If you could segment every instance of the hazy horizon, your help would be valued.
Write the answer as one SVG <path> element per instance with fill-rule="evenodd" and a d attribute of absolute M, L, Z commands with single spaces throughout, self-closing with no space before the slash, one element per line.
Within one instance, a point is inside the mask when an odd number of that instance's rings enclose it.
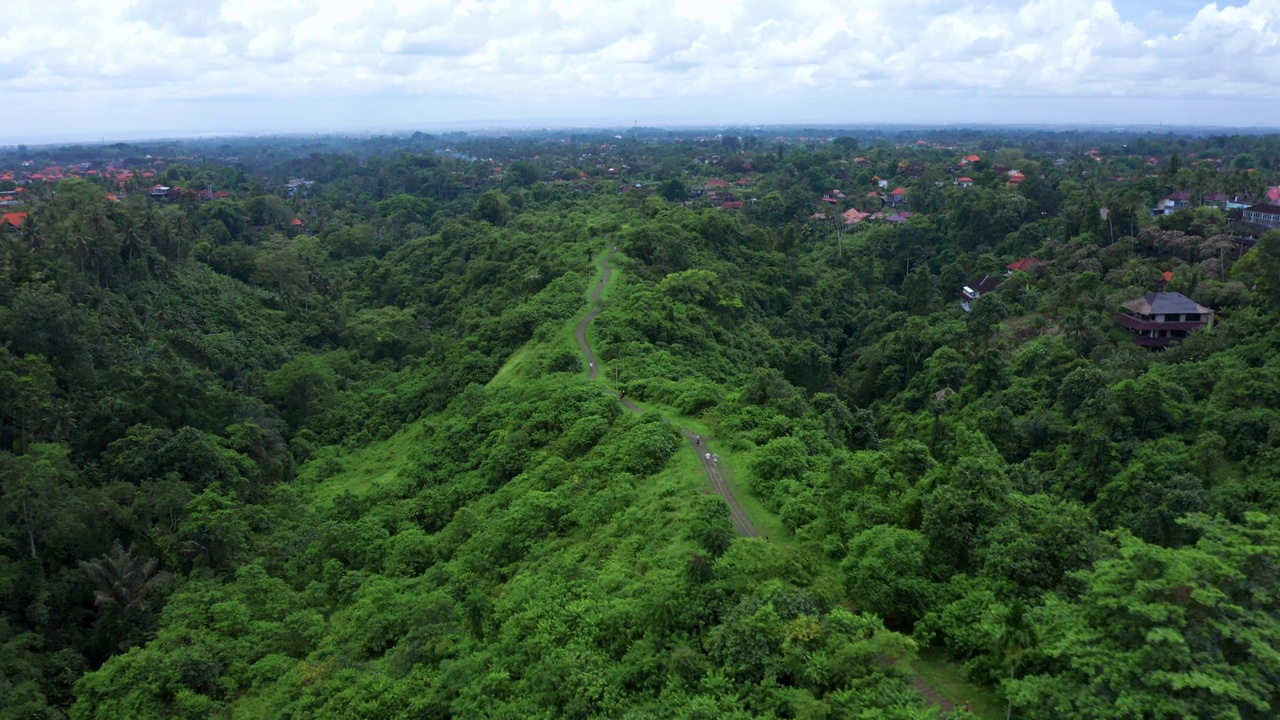
<path fill-rule="evenodd" d="M 997 131 L 1004 129 L 1024 129 L 1054 131 L 1086 130 L 1095 132 L 1201 134 L 1223 132 L 1246 134 L 1280 133 L 1280 125 L 1237 126 L 1208 124 L 1200 125 L 1176 125 L 1153 123 L 1039 123 L 917 122 L 832 122 L 826 121 L 764 122 L 760 123 L 736 121 L 702 123 L 658 118 L 548 118 L 543 120 L 501 119 L 483 119 L 373 127 L 345 127 L 290 130 L 199 132 L 181 130 L 110 134 L 96 137 L 74 134 L 58 137 L 0 138 L 0 148 L 14 149 L 19 146 L 44 147 L 195 140 L 278 138 L 398 136 L 421 132 L 429 134 L 463 132 L 479 136 L 508 133 L 575 131 L 621 132 L 634 128 L 673 131 L 777 129 L 792 130 L 804 128 L 858 131 L 872 129 L 890 131 L 920 130 L 926 132 L 953 130 Z"/>
<path fill-rule="evenodd" d="M 1280 86 L 1280 0 L 1252 0 L 1231 6 L 1180 0 L 1031 0 L 1019 3 L 904 0 L 889 9 L 868 2 L 787 4 L 741 0 L 719 6 L 650 0 L 621 8 L 590 1 L 403 3 L 380 0 L 269 1 L 225 0 L 179 6 L 158 0 L 104 0 L 100 2 L 15 0 L 0 28 L 0 106 L 17 110 L 0 130 L 0 145 L 222 136 L 384 132 L 421 128 L 671 125 L 1054 125 L 1272 128 Z"/>

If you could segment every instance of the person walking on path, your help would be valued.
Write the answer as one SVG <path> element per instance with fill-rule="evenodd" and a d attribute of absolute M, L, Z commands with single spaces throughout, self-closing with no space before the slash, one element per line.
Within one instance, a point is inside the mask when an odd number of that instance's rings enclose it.
<path fill-rule="evenodd" d="M 711 455 L 709 452 L 705 454 L 705 459 L 708 461 L 712 460 L 711 459 Z"/>

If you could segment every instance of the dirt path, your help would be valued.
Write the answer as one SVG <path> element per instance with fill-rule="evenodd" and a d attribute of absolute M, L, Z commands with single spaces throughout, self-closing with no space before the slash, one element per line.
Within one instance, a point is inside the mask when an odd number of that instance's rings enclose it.
<path fill-rule="evenodd" d="M 576 336 L 577 342 L 588 363 L 589 368 L 588 379 L 596 379 L 598 373 L 597 360 L 587 342 L 586 337 L 588 326 L 601 312 L 600 299 L 601 292 L 611 277 L 611 269 L 607 262 L 617 250 L 610 251 L 601 261 L 599 265 L 603 272 L 601 280 L 592 290 L 590 296 L 590 301 L 592 308 L 576 327 Z M 631 409 L 638 411 L 633 405 Z"/>
<path fill-rule="evenodd" d="M 715 492 L 723 498 L 730 508 L 731 518 L 735 528 L 740 535 L 747 537 L 759 537 L 759 533 L 750 521 L 735 497 L 723 476 L 717 459 L 708 460 L 706 456 L 710 454 L 715 455 L 705 442 L 698 442 L 694 433 L 686 429 L 682 429 L 682 433 L 697 456 Z"/>
<path fill-rule="evenodd" d="M 754 527 L 740 505 L 722 474 L 718 463 L 705 457 L 711 451 L 706 445 L 695 442 L 695 434 L 685 428 L 680 430 L 699 460 L 714 491 L 724 499 L 730 508 L 731 518 L 735 528 L 743 537 L 758 537 L 759 533 Z M 600 298 L 601 291 L 611 277 L 611 269 L 607 263 L 617 250 L 611 250 L 601 261 L 599 266 L 603 272 L 600 282 L 592 289 L 590 297 L 592 308 L 576 327 L 576 339 L 580 349 L 588 363 L 588 379 L 596 379 L 599 371 L 596 358 L 587 342 L 586 335 L 589 324 L 601 313 Z M 619 398 L 622 405 L 632 412 L 641 413 L 644 411 L 626 398 Z"/>
<path fill-rule="evenodd" d="M 759 537 L 759 533 L 752 524 L 724 478 L 717 461 L 706 459 L 707 453 L 715 453 L 703 442 L 698 444 L 694 433 L 686 429 L 681 429 L 682 434 L 698 459 L 713 490 L 729 505 L 732 522 L 738 533 L 745 537 Z M 599 370 L 596 357 L 587 342 L 586 335 L 589 325 L 601 312 L 600 299 L 601 291 L 611 278 L 611 269 L 607 263 L 617 250 L 611 250 L 600 262 L 599 266 L 603 272 L 601 280 L 591 291 L 590 298 L 592 308 L 576 327 L 576 338 L 580 349 L 588 363 L 588 379 L 597 379 Z M 912 680 L 913 686 L 926 700 L 939 706 L 942 711 L 949 712 L 955 709 L 954 703 L 930 686 L 917 673 Z M 643 409 L 624 398 L 619 398 L 620 403 L 631 412 L 642 413 Z"/>
<path fill-rule="evenodd" d="M 912 686 L 929 702 L 937 705 L 942 712 L 953 712 L 956 708 L 954 703 L 942 695 L 917 674 L 912 676 Z"/>

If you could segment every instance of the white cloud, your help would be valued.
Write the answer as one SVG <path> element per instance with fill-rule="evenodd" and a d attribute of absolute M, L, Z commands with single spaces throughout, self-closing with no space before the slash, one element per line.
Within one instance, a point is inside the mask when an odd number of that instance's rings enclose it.
<path fill-rule="evenodd" d="M 1123 17 L 1110 0 L 1032 0 L 1019 4 L 998 1 L 900 0 L 894 3 L 829 0 L 686 2 L 682 0 L 549 0 L 229 0 L 182 3 L 171 0 L 8 0 L 0 29 L 0 107 L 38 103 L 40 113 L 92 133 L 98 118 L 77 108 L 126 109 L 140 119 L 152 102 L 207 102 L 216 116 L 216 98 L 252 98 L 267 104 L 341 97 L 441 99 L 430 112 L 446 114 L 450 97 L 486 100 L 490 107 L 546 114 L 548 108 L 603 107 L 618 101 L 644 101 L 660 112 L 678 113 L 683 104 L 719 107 L 726 118 L 785 107 L 800 121 L 805 110 L 839 103 L 893 107 L 909 94 L 917 105 L 900 114 L 918 117 L 933 96 L 942 108 L 953 97 L 1025 106 L 1028 98 L 1078 99 L 1115 97 L 1199 101 L 1231 95 L 1258 103 L 1255 117 L 1242 117 L 1239 124 L 1273 123 L 1262 104 L 1280 101 L 1280 0 L 1252 0 L 1241 6 L 1206 5 L 1174 29 L 1165 17 L 1158 35 L 1142 29 L 1143 17 Z"/>

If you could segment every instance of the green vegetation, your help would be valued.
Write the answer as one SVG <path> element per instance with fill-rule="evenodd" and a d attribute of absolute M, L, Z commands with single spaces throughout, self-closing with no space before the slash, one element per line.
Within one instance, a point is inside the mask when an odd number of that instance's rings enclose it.
<path fill-rule="evenodd" d="M 158 177 L 173 186 L 226 188 L 227 197 L 153 200 L 140 180 L 118 189 L 88 178 L 25 187 L 22 227 L 0 232 L 0 718 L 342 717 L 937 718 L 911 680 L 980 718 L 1266 718 L 1280 708 L 1280 576 L 1280 328 L 1280 232 L 1258 233 L 1213 206 L 1153 217 L 1145 210 L 1170 192 L 1261 196 L 1280 157 L 1277 138 L 1135 138 L 1088 155 L 1075 137 L 1024 135 L 764 143 L 750 137 L 693 142 L 583 137 L 377 139 L 343 148 L 279 142 L 253 166 L 172 163 Z M 1212 323 L 1161 353 L 1141 350 L 1111 317 L 1122 304 L 1163 287 L 1217 310 Z M 701 433 L 762 538 L 740 538 L 677 429 Z M 876 176 L 906 189 L 912 217 L 844 224 L 833 211 L 880 211 Z M 588 333 L 601 375 L 590 381 L 575 336 L 612 247 L 612 273 Z M 998 282 L 963 312 L 957 293 L 986 274 Z M 615 382 L 645 413 L 628 413 L 610 393 Z M 1007 264 L 1034 254 L 1039 263 L 1006 275 Z M 1207 156 L 1247 159 L 1218 168 Z"/>

